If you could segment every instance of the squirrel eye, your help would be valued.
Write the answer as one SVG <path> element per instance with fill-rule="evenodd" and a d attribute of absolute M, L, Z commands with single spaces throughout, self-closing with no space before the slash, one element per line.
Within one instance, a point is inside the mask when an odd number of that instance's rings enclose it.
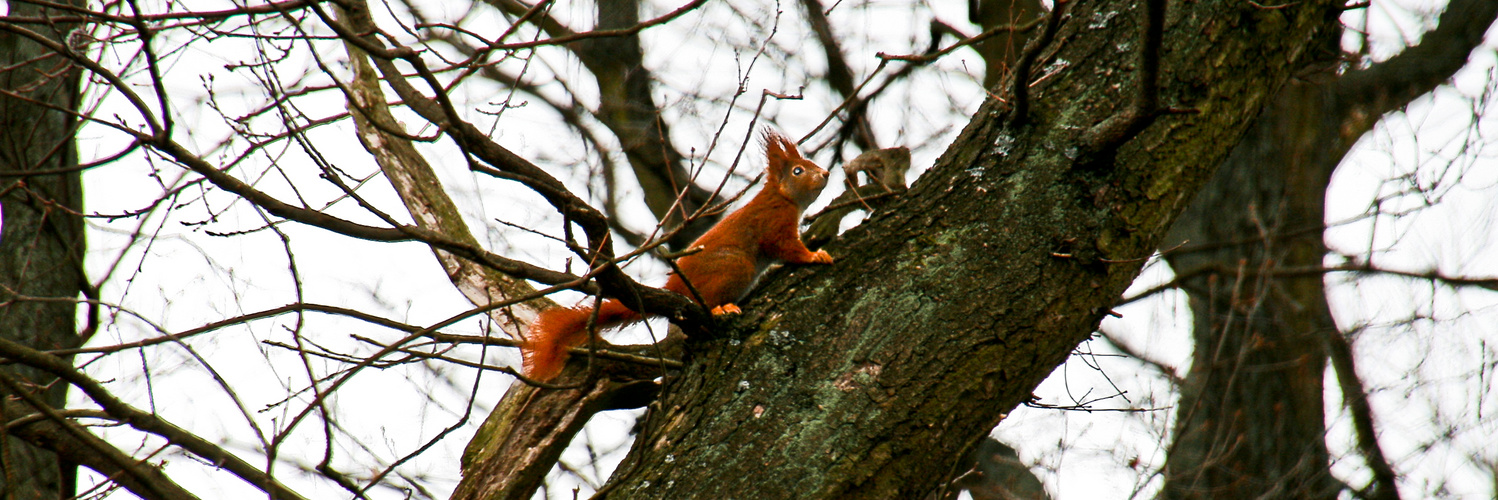
<path fill-rule="evenodd" d="M 801 167 L 794 167 L 792 171 L 793 175 L 797 175 L 797 176 L 801 175 L 804 171 L 805 170 Z"/>

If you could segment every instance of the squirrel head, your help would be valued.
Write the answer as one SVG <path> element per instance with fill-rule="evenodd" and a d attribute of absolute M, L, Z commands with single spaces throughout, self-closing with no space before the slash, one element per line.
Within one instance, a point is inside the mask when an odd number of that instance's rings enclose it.
<path fill-rule="evenodd" d="M 786 137 L 767 128 L 764 133 L 764 138 L 767 161 L 767 184 L 765 189 L 776 189 L 799 206 L 803 210 L 815 201 L 827 183 L 828 172 L 813 162 L 802 157 L 793 141 Z"/>

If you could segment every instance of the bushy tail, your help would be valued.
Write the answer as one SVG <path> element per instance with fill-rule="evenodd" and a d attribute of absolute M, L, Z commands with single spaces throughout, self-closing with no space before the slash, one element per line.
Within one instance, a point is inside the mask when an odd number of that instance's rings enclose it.
<path fill-rule="evenodd" d="M 593 313 L 593 307 L 575 307 L 571 308 L 554 308 L 542 312 L 529 331 L 526 345 L 521 350 L 524 370 L 527 376 L 535 380 L 544 381 L 555 377 L 563 368 L 568 357 L 567 349 L 584 344 L 588 338 L 586 326 Z M 595 325 L 601 330 L 641 319 L 639 315 L 625 307 L 618 301 L 610 299 L 602 302 Z"/>

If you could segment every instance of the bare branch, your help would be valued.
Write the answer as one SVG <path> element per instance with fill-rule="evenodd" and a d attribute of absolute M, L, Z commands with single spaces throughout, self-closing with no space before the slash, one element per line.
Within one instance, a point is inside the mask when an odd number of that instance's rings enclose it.
<path fill-rule="evenodd" d="M 1052 43 L 1068 8 L 1075 0 L 1067 1 L 1057 0 L 1054 4 L 1040 36 L 1032 40 L 1022 53 L 1015 65 L 1015 69 L 1010 76 L 1012 80 L 1010 96 L 1011 115 L 1006 125 L 1010 128 L 1019 128 L 1028 122 L 1030 105 L 1029 98 L 1030 74 L 1033 66 L 1040 53 Z"/>
<path fill-rule="evenodd" d="M 282 13 L 298 10 L 315 0 L 292 0 L 240 7 L 215 11 L 182 11 L 153 14 L 137 14 L 130 16 L 119 16 L 98 11 L 94 11 L 61 3 L 30 0 L 25 3 L 39 4 L 52 8 L 75 13 L 79 16 L 53 16 L 34 18 L 10 16 L 0 16 L 0 22 L 23 24 L 43 24 L 89 22 L 98 22 L 132 24 L 138 22 L 155 22 L 171 20 L 189 20 L 197 22 L 220 20 L 238 16 Z"/>
<path fill-rule="evenodd" d="M 979 43 L 1001 34 L 1014 34 L 1028 32 L 1047 19 L 1042 17 L 1019 24 L 1006 25 L 994 27 L 976 35 L 962 39 L 945 48 L 923 54 L 892 55 L 881 52 L 875 55 L 882 60 L 898 60 L 915 64 L 927 64 L 943 57 L 960 48 Z"/>
<path fill-rule="evenodd" d="M 1136 78 L 1135 93 L 1127 107 L 1086 132 L 1082 138 L 1083 156 L 1106 154 L 1137 134 L 1152 123 L 1159 115 L 1160 108 L 1158 102 L 1160 53 L 1163 36 L 1166 2 L 1162 0 L 1146 0 L 1144 20 L 1140 25 L 1141 46 L 1138 53 L 1139 63 L 1139 72 Z"/>

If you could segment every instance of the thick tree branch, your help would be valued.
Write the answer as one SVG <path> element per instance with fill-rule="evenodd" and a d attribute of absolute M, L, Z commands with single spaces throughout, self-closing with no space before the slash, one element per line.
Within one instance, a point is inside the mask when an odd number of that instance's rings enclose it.
<path fill-rule="evenodd" d="M 348 102 L 360 141 L 374 158 L 403 201 L 418 226 L 450 237 L 476 248 L 480 246 L 462 218 L 455 203 L 448 197 L 434 171 L 408 140 L 383 130 L 401 128 L 386 106 L 376 73 L 370 66 L 364 53 L 352 45 L 344 44 L 355 73 L 349 84 Z M 453 284 L 472 304 L 481 306 L 493 302 L 534 294 L 535 289 L 525 282 L 434 247 L 433 252 Z M 537 311 L 555 305 L 548 299 L 543 298 L 514 307 L 490 312 L 490 317 L 506 332 L 516 335 L 528 326 Z"/>
<path fill-rule="evenodd" d="M 168 442 L 221 467 L 250 484 L 282 499 L 299 500 L 304 498 L 269 475 L 224 449 L 153 414 L 142 411 L 117 398 L 100 383 L 75 369 L 63 359 L 19 344 L 0 337 L 0 357 L 47 372 L 78 388 L 113 417 L 139 430 L 159 436 Z"/>
<path fill-rule="evenodd" d="M 1080 144 L 1079 124 L 1097 124 L 1116 112 L 1116 93 L 1100 74 L 1127 74 L 1129 58 L 1099 56 L 1116 52 L 1116 40 L 1082 22 L 1051 21 L 1048 35 L 1030 49 L 1030 61 L 1070 61 L 1032 89 L 1026 112 L 1007 113 L 998 100 L 987 101 L 937 163 L 889 207 L 826 247 L 838 260 L 831 267 L 780 271 L 767 275 L 732 329 L 719 339 L 689 339 L 692 356 L 680 375 L 668 378 L 629 455 L 605 488 L 610 498 L 724 497 L 752 489 L 760 496 L 810 498 L 919 498 L 947 479 L 963 449 L 984 434 L 1095 329 L 1192 194 L 1239 139 L 1271 93 L 1242 92 L 1243 87 L 1277 89 L 1305 62 L 1300 57 L 1339 7 L 1331 1 L 1310 1 L 1267 13 L 1235 0 L 1171 5 L 1185 10 L 1167 32 L 1160 63 L 1173 78 L 1160 97 L 1189 106 L 1212 102 L 1216 111 L 1162 119 L 1130 139 L 1107 172 L 1087 171 L 1065 152 Z M 1118 6 L 1074 1 L 1072 19 L 1088 19 Z M 1274 32 L 1207 28 L 1249 22 Z"/>
<path fill-rule="evenodd" d="M 25 405 L 5 400 L 3 417 L 7 420 L 34 412 L 43 416 L 43 421 L 15 426 L 7 422 L 4 431 L 27 441 L 38 447 L 52 451 L 70 462 L 86 466 L 102 474 L 141 497 L 151 500 L 194 500 L 198 498 L 181 487 L 155 467 L 128 455 L 77 425 L 34 395 L 28 392 L 13 377 L 0 370 L 0 384 L 6 388 L 5 393 L 19 397 Z"/>
<path fill-rule="evenodd" d="M 1350 71 L 1337 80 L 1332 89 L 1338 107 L 1332 114 L 1352 118 L 1362 117 L 1370 125 L 1384 114 L 1400 108 L 1449 80 L 1458 70 L 1465 66 L 1472 51 L 1478 46 L 1498 15 L 1498 3 L 1487 0 L 1451 0 L 1440 17 L 1437 27 L 1423 35 L 1418 45 L 1407 48 L 1394 57 L 1366 68 Z M 1368 128 L 1363 128 L 1355 134 L 1359 136 Z"/>

